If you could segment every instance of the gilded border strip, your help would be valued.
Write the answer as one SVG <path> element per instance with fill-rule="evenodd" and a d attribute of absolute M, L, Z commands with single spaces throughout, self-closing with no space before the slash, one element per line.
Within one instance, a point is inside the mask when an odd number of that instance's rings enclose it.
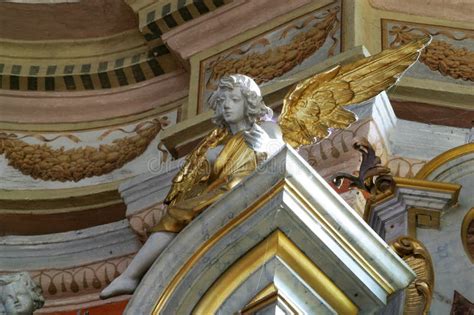
<path fill-rule="evenodd" d="M 437 156 L 424 165 L 418 172 L 415 176 L 416 179 L 425 179 L 441 166 L 446 163 L 457 158 L 465 155 L 474 153 L 474 143 L 467 143 L 469 144 L 462 145 L 449 150 Z"/>
<path fill-rule="evenodd" d="M 325 301 L 340 314 L 358 314 L 358 308 L 336 284 L 323 272 L 283 233 L 279 230 L 276 230 L 239 259 L 221 275 L 206 292 L 192 312 L 196 314 L 212 314 L 217 313 L 218 309 L 237 287 L 241 285 L 245 280 L 261 266 L 274 257 L 279 257 L 293 270 Z"/>

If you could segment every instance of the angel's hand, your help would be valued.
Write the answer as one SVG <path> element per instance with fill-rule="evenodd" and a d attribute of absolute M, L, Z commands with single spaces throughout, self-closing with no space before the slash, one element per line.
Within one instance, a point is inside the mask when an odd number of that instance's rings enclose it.
<path fill-rule="evenodd" d="M 265 153 L 269 156 L 273 155 L 283 144 L 283 142 L 277 139 L 273 139 L 268 135 L 266 131 L 262 129 L 258 124 L 254 124 L 250 130 L 244 131 L 244 135 L 246 143 L 248 144 L 250 148 L 257 152 L 261 152 Z"/>

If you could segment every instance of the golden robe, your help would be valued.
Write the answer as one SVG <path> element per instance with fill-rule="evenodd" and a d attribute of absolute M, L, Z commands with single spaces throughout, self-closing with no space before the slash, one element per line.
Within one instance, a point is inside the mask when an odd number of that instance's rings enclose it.
<path fill-rule="evenodd" d="M 218 156 L 213 166 L 207 183 L 207 187 L 198 196 L 180 201 L 175 204 L 168 207 L 167 212 L 157 225 L 152 228 L 149 232 L 156 232 L 163 231 L 176 233 L 182 230 L 195 217 L 224 194 L 229 191 L 234 187 L 244 178 L 253 172 L 256 168 L 259 162 L 265 158 L 265 154 L 256 152 L 249 147 L 246 143 L 242 132 L 230 136 L 223 140 L 224 147 Z"/>

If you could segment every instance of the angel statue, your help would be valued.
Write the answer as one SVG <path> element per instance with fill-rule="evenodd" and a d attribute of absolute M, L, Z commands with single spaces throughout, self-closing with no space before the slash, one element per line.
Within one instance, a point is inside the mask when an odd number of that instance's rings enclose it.
<path fill-rule="evenodd" d="M 394 85 L 401 76 L 418 58 L 421 50 L 430 42 L 430 38 L 421 38 L 398 48 L 386 50 L 376 55 L 359 60 L 344 66 L 339 65 L 300 82 L 284 99 L 282 111 L 277 124 L 271 120 L 272 110 L 264 104 L 259 87 L 250 77 L 238 74 L 222 77 L 216 90 L 209 99 L 210 107 L 214 112 L 213 122 L 217 125 L 187 157 L 185 163 L 173 180 L 172 186 L 164 202 L 168 205 L 166 213 L 157 225 L 152 228 L 152 233 L 125 271 L 100 293 L 102 298 L 132 293 L 138 285 L 142 277 L 164 249 L 177 234 L 198 215 L 255 170 L 259 164 L 278 150 L 286 142 L 297 150 L 300 146 L 313 144 L 327 137 L 330 133 L 331 128 L 346 128 L 356 120 L 355 115 L 343 107 L 365 101 Z"/>

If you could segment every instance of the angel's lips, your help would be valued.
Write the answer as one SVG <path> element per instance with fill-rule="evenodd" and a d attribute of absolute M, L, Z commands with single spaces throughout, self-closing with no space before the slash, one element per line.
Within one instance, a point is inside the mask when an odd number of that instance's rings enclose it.
<path fill-rule="evenodd" d="M 229 117 L 233 115 L 233 112 L 231 111 L 224 111 L 224 117 Z"/>

